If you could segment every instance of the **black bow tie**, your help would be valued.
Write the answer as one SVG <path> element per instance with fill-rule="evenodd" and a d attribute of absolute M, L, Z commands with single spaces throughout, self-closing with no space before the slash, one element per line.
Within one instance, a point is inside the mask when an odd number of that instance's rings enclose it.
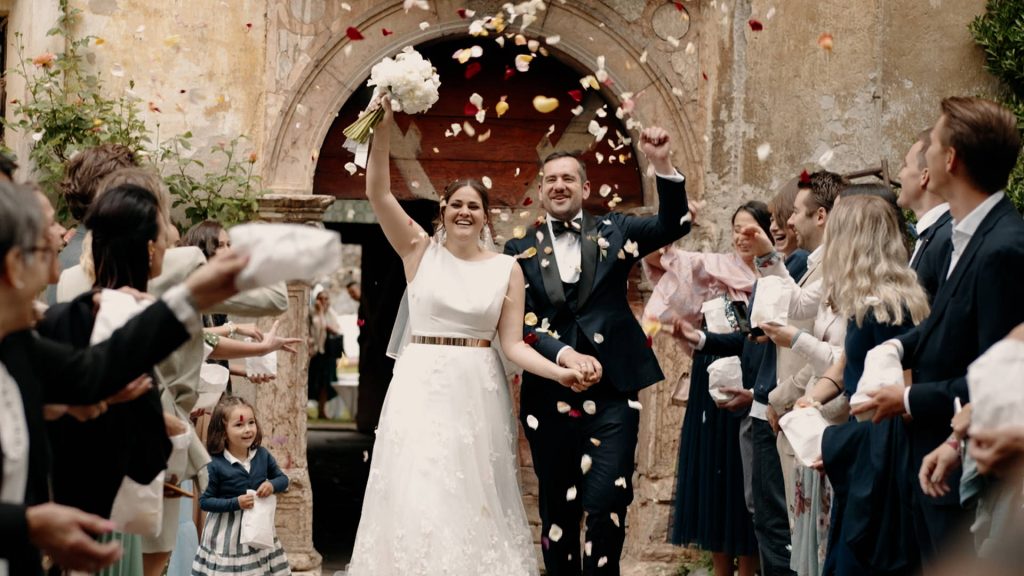
<path fill-rule="evenodd" d="M 553 232 L 556 238 L 566 233 L 569 233 L 579 235 L 581 234 L 582 221 L 582 217 L 577 217 L 569 223 L 559 220 L 552 220 L 551 223 Z"/>

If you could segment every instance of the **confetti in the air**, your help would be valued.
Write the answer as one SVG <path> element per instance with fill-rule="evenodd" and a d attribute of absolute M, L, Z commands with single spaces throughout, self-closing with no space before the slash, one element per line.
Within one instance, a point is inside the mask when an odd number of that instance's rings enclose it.
<path fill-rule="evenodd" d="M 527 415 L 526 422 L 528 427 L 533 430 L 537 430 L 539 425 L 539 421 L 535 416 L 531 415 Z"/>

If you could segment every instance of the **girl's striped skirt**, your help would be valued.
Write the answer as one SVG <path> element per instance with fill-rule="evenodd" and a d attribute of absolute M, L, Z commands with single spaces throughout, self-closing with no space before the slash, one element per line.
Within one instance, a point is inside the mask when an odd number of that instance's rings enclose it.
<path fill-rule="evenodd" d="M 276 537 L 274 541 L 275 545 L 272 549 L 258 549 L 240 543 L 240 530 L 243 510 L 229 512 L 208 514 L 197 554 L 192 566 L 192 576 L 232 575 L 237 576 L 279 576 L 292 574 L 284 551 Z"/>

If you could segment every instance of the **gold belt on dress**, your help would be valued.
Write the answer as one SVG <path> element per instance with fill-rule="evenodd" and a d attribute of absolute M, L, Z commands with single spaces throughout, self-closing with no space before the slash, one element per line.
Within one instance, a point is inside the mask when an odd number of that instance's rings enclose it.
<path fill-rule="evenodd" d="M 485 348 L 491 346 L 491 340 L 460 337 L 446 337 L 424 336 L 413 335 L 411 338 L 411 343 L 422 344 L 452 346 Z"/>

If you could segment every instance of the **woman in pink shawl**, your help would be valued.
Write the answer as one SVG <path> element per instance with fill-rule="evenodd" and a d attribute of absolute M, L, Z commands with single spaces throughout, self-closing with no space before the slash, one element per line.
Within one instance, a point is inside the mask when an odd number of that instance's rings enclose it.
<path fill-rule="evenodd" d="M 679 343 L 688 351 L 695 349 L 680 445 L 675 510 L 670 541 L 678 545 L 696 544 L 702 549 L 712 552 L 716 574 L 733 574 L 734 559 L 739 559 L 739 573 L 752 575 L 756 566 L 757 543 L 754 534 L 751 515 L 745 503 L 743 472 L 740 451 L 740 424 L 747 409 L 730 412 L 750 394 L 742 388 L 742 382 L 735 382 L 735 399 L 720 406 L 710 396 L 708 366 L 722 356 L 738 355 L 735 345 L 728 352 L 718 347 L 719 335 L 732 333 L 738 330 L 756 278 L 751 247 L 740 231 L 746 226 L 760 225 L 770 237 L 770 213 L 764 202 L 750 201 L 739 207 L 732 216 L 732 251 L 724 254 L 710 254 L 682 251 L 674 247 L 644 260 L 645 271 L 656 286 L 645 311 L 645 317 L 671 326 L 702 325 L 706 335 L 693 346 L 675 329 Z M 742 348 L 742 335 L 727 337 L 738 342 Z M 734 306 L 731 302 L 742 302 L 744 306 Z"/>

